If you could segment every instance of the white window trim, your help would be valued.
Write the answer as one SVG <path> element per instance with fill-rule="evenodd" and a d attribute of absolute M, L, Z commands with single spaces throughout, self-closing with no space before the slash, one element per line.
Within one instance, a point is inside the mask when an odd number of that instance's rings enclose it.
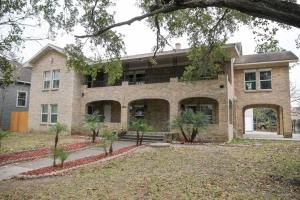
<path fill-rule="evenodd" d="M 48 110 L 49 116 L 49 120 L 50 118 L 49 123 L 50 124 L 56 124 L 58 121 L 58 104 L 51 104 L 47 105 L 50 107 L 50 110 Z M 51 120 L 52 114 L 51 107 L 52 105 L 56 105 L 57 107 L 57 112 L 53 114 L 56 114 L 57 116 L 57 122 L 52 123 L 52 118 Z"/>
<path fill-rule="evenodd" d="M 260 69 L 256 71 L 258 71 L 259 81 L 259 90 L 266 91 L 271 91 L 273 87 L 272 74 L 272 69 L 271 68 L 268 68 L 264 69 Z M 271 76 L 270 80 L 260 80 L 260 72 L 266 72 L 269 71 L 271 72 Z M 261 86 L 261 81 L 271 81 L 271 88 L 269 89 L 262 89 Z"/>
<path fill-rule="evenodd" d="M 27 94 L 28 94 L 27 91 L 17 91 L 16 105 L 16 107 L 25 108 L 27 107 L 27 97 L 28 99 Z M 25 99 L 25 106 L 22 106 L 18 105 L 19 93 L 20 93 L 23 92 L 26 94 Z"/>
<path fill-rule="evenodd" d="M 48 124 L 49 122 L 49 104 L 41 104 L 40 120 L 40 123 L 43 124 Z M 42 105 L 47 105 L 48 109 L 47 116 L 47 122 L 43 122 L 42 119 L 43 114 L 47 114 L 45 113 L 43 113 Z"/>
<path fill-rule="evenodd" d="M 50 84 L 51 90 L 58 90 L 60 87 L 61 82 L 60 81 L 60 71 L 62 70 L 58 69 L 55 69 L 51 71 L 51 83 Z M 53 75 L 54 71 L 58 71 L 59 74 L 59 78 L 58 79 L 54 79 Z M 59 87 L 55 88 L 53 86 L 53 82 L 54 80 L 58 80 L 59 82 Z"/>
<path fill-rule="evenodd" d="M 51 87 L 51 70 L 49 71 L 48 69 L 47 71 L 43 71 L 43 90 L 46 91 L 50 89 Z M 50 75 L 49 80 L 50 81 L 49 88 L 45 88 L 45 72 L 49 72 Z"/>
<path fill-rule="evenodd" d="M 252 92 L 257 90 L 257 70 L 255 69 L 253 70 L 244 70 L 244 91 L 248 92 Z M 251 73 L 255 72 L 255 83 L 256 89 L 249 90 L 251 89 L 248 90 L 246 89 L 246 75 L 245 77 L 246 73 Z M 251 82 L 250 81 L 248 81 L 247 82 Z M 252 80 L 251 83 L 252 82 L 253 82 Z"/>

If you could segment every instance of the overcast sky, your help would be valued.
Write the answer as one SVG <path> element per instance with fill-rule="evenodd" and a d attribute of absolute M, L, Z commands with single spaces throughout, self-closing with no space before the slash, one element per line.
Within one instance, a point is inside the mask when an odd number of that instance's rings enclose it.
<path fill-rule="evenodd" d="M 151 51 L 155 43 L 155 34 L 147 27 L 145 22 L 144 21 L 140 22 L 136 22 L 129 26 L 125 26 L 118 29 L 121 33 L 125 35 L 125 42 L 127 55 L 129 55 L 152 52 Z M 74 42 L 74 38 L 72 35 L 68 35 L 64 33 L 60 33 L 54 41 L 47 40 L 36 42 L 27 42 L 23 51 L 24 62 L 31 57 L 41 49 L 45 45 L 48 43 L 51 43 L 58 46 L 63 48 L 66 44 Z M 295 53 L 300 58 L 300 49 L 296 49 L 295 40 L 300 33 L 300 29 L 294 28 L 290 30 L 279 30 L 277 38 L 280 42 L 280 46 L 287 50 Z M 255 44 L 253 37 L 252 32 L 246 28 L 242 28 L 230 38 L 229 42 L 241 42 L 243 47 L 243 54 L 254 54 Z M 116 22 L 125 20 L 140 14 L 140 10 L 135 6 L 135 0 L 129 1 L 118 1 L 116 8 Z M 290 80 L 297 85 L 298 89 L 300 89 L 300 64 L 290 70 Z M 187 41 L 183 38 L 173 40 L 171 44 L 175 44 L 176 42 L 180 42 L 182 44 L 182 48 L 187 48 Z M 43 27 L 38 31 L 40 35 L 42 35 L 47 32 L 47 27 Z"/>

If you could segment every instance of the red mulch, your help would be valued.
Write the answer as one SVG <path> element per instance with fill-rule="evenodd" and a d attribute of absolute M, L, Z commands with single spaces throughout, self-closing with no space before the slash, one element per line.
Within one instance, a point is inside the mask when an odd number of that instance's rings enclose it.
<path fill-rule="evenodd" d="M 59 166 L 59 165 L 55 167 L 52 166 L 46 167 L 41 168 L 26 172 L 20 174 L 25 175 L 39 175 L 53 172 L 71 168 L 82 165 L 100 160 L 104 158 L 116 155 L 121 154 L 130 150 L 137 147 L 135 146 L 137 145 L 132 145 L 130 146 L 124 147 L 119 149 L 115 151 L 110 155 L 107 155 L 106 157 L 105 153 L 97 154 L 99 155 L 90 156 L 75 160 L 66 162 L 64 163 L 63 167 Z"/>
<path fill-rule="evenodd" d="M 31 150 L 18 152 L 5 154 L 0 154 L 0 166 L 3 164 L 11 163 L 23 160 L 28 160 L 42 157 L 46 156 L 51 153 L 51 149 L 49 148 L 40 148 L 42 149 Z M 88 146 L 94 145 L 93 143 L 89 142 L 80 142 L 82 143 L 68 144 L 62 145 L 63 148 L 67 151 L 75 151 L 84 148 Z"/>

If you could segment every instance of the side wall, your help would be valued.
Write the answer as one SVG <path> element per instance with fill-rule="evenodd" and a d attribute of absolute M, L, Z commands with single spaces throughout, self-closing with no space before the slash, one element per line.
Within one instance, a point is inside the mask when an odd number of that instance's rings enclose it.
<path fill-rule="evenodd" d="M 33 131 L 48 131 L 51 124 L 41 124 L 41 104 L 58 104 L 58 122 L 65 124 L 68 128 L 68 130 L 71 130 L 72 119 L 73 105 L 74 86 L 75 78 L 74 79 L 75 73 L 67 68 L 66 63 L 66 57 L 60 53 L 52 50 L 45 53 L 37 62 L 33 64 L 31 84 L 31 93 L 29 109 L 29 129 Z M 43 90 L 43 72 L 46 71 L 55 70 L 60 68 L 60 85 L 58 90 Z"/>
<path fill-rule="evenodd" d="M 272 70 L 272 90 L 268 91 L 254 91 L 248 92 L 244 90 L 244 72 L 247 68 L 247 66 L 244 67 L 244 69 L 235 69 L 235 93 L 237 97 L 236 118 L 237 132 L 238 136 L 242 136 L 244 131 L 243 124 L 243 111 L 246 106 L 256 105 L 267 106 L 273 106 L 275 105 L 280 107 L 279 113 L 281 120 L 280 128 L 283 130 L 279 131 L 286 137 L 291 136 L 291 113 L 290 100 L 289 69 L 288 65 L 286 66 L 271 66 L 267 68 Z M 261 69 L 261 66 L 257 66 L 257 69 Z M 259 88 L 258 80 L 256 87 Z"/>

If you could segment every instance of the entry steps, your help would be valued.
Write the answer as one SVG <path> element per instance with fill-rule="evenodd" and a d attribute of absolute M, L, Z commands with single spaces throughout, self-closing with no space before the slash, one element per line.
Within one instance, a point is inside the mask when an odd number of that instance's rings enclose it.
<path fill-rule="evenodd" d="M 163 141 L 164 137 L 165 134 L 161 132 L 152 132 L 154 133 L 150 132 L 152 133 L 146 132 L 148 133 L 144 133 L 143 140 L 143 141 L 147 142 L 147 141 L 151 142 L 156 141 Z M 119 137 L 119 140 L 124 141 L 136 141 L 137 136 L 136 133 L 137 132 L 129 132 L 124 135 Z M 140 135 L 141 137 L 141 132 Z"/>

